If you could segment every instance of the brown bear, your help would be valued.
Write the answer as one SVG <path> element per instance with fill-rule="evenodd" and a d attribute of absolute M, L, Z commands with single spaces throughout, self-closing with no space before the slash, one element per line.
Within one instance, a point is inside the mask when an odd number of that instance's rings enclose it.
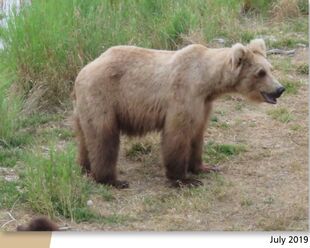
<path fill-rule="evenodd" d="M 114 186 L 120 188 L 128 187 L 128 183 L 117 179 L 116 167 L 121 133 L 129 135 L 143 135 L 151 131 L 161 131 L 162 139 L 162 154 L 167 176 L 175 186 L 187 185 L 196 186 L 203 184 L 198 180 L 186 177 L 188 172 L 197 173 L 209 171 L 213 169 L 202 164 L 203 135 L 208 117 L 212 107 L 212 102 L 221 95 L 227 93 L 239 93 L 257 102 L 267 102 L 274 105 L 285 89 L 271 74 L 272 65 L 267 61 L 265 42 L 261 39 L 255 39 L 246 46 L 238 43 L 229 48 L 212 49 L 196 44 L 190 45 L 177 51 L 170 51 L 146 49 L 133 46 L 118 46 L 110 48 L 99 57 L 84 67 L 77 76 L 74 89 L 74 116 L 79 144 L 79 162 L 84 170 L 92 175 L 97 182 Z"/>
<path fill-rule="evenodd" d="M 31 220 L 28 225 L 20 225 L 17 227 L 17 231 L 59 231 L 59 227 L 53 222 L 49 219 L 43 216 L 42 217 L 38 217 Z"/>

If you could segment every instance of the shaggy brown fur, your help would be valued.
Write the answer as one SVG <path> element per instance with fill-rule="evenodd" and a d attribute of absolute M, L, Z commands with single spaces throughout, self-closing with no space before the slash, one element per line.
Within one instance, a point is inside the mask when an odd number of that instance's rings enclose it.
<path fill-rule="evenodd" d="M 264 40 L 254 40 L 247 46 L 236 44 L 230 48 L 210 49 L 200 45 L 190 45 L 178 51 L 167 51 L 147 49 L 130 46 L 119 46 L 110 48 L 98 58 L 83 68 L 76 79 L 74 91 L 74 114 L 79 145 L 79 162 L 85 171 L 91 173 L 97 182 L 116 186 L 121 188 L 129 186 L 127 182 L 117 180 L 116 166 L 121 132 L 128 135 L 143 135 L 151 131 L 162 131 L 162 153 L 167 177 L 176 185 L 201 185 L 200 181 L 187 178 L 187 171 L 197 173 L 211 170 L 202 165 L 202 159 L 203 135 L 208 117 L 212 107 L 212 101 L 224 93 L 239 93 L 255 101 L 275 103 L 275 99 L 280 96 L 284 88 L 271 76 L 271 66 L 267 60 Z"/>
<path fill-rule="evenodd" d="M 59 231 L 59 229 L 57 225 L 50 220 L 45 217 L 40 217 L 32 219 L 28 225 L 21 225 L 17 227 L 17 231 Z"/>

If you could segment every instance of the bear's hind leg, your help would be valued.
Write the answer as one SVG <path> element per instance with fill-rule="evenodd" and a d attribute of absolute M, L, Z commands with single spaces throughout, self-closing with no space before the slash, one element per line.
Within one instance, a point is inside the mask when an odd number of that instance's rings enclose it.
<path fill-rule="evenodd" d="M 75 130 L 78 142 L 78 164 L 82 167 L 82 171 L 88 174 L 90 173 L 90 163 L 88 155 L 88 151 L 86 145 L 84 134 L 81 127 L 80 121 L 78 117 L 76 117 L 75 120 Z"/>
<path fill-rule="evenodd" d="M 129 186 L 128 181 L 123 181 L 117 180 L 116 166 L 119 148 L 120 138 L 120 133 L 116 123 L 115 122 L 107 123 L 106 122 L 101 124 L 101 126 L 94 126 L 89 123 L 85 132 L 90 161 L 91 163 L 91 173 L 94 178 L 96 182 L 108 185 L 111 185 L 117 188 L 128 188 Z"/>

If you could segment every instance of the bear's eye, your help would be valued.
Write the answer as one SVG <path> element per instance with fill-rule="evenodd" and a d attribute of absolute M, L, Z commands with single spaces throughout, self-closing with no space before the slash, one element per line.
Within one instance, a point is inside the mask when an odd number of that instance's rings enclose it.
<path fill-rule="evenodd" d="M 260 69 L 257 74 L 258 75 L 256 76 L 261 78 L 265 76 L 266 75 L 266 71 L 264 69 Z"/>

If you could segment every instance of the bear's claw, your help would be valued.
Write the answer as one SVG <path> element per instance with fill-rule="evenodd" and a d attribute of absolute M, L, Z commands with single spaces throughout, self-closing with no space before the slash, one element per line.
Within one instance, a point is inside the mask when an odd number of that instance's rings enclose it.
<path fill-rule="evenodd" d="M 129 184 L 128 181 L 125 181 L 117 180 L 112 182 L 111 181 L 110 185 L 118 189 L 122 189 L 129 188 Z"/>
<path fill-rule="evenodd" d="M 203 186 L 203 184 L 200 180 L 194 179 L 180 179 L 178 180 L 172 180 L 171 182 L 173 187 L 181 188 L 184 187 L 194 187 Z"/>
<path fill-rule="evenodd" d="M 198 173 L 207 173 L 216 172 L 220 172 L 221 170 L 218 166 L 212 165 L 203 164 L 200 168 L 199 167 Z"/>

